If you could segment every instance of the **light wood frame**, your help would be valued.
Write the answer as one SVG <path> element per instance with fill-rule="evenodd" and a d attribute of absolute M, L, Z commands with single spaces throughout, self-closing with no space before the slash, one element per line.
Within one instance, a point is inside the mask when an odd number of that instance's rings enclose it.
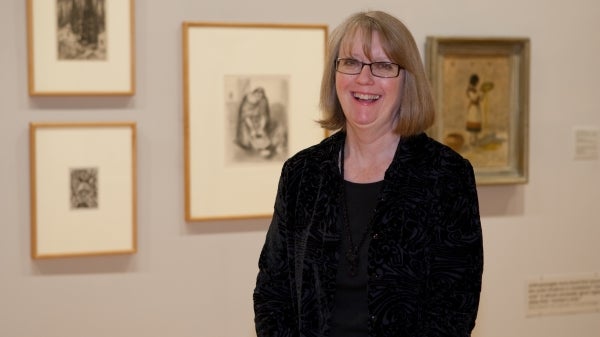
<path fill-rule="evenodd" d="M 315 121 L 319 119 L 319 91 L 324 63 L 327 35 L 327 25 L 231 23 L 183 22 L 184 135 L 185 169 L 185 218 L 187 222 L 229 219 L 262 218 L 271 216 L 278 178 L 284 158 L 243 163 L 237 162 L 232 164 L 229 155 L 239 150 L 230 137 L 235 117 L 233 112 L 238 103 L 240 111 L 243 93 L 236 85 L 240 83 L 250 83 L 255 89 L 257 83 L 264 83 L 270 99 L 269 106 L 273 114 L 274 100 L 286 96 L 277 102 L 285 101 L 287 121 L 287 150 L 283 157 L 289 157 L 299 150 L 322 140 L 325 133 Z"/>
<path fill-rule="evenodd" d="M 102 13 L 104 30 L 94 20 L 94 27 L 100 30 L 97 43 L 72 42 L 82 36 L 72 32 L 70 23 L 59 29 L 59 8 L 64 8 L 66 3 L 59 5 L 58 1 L 68 0 L 27 0 L 28 44 L 28 90 L 30 96 L 130 96 L 135 94 L 135 67 L 134 0 L 102 0 L 104 4 Z M 72 51 L 77 50 L 75 59 L 59 59 L 64 52 L 59 52 L 59 49 Z M 97 46 L 94 52 L 81 52 L 89 45 Z M 89 54 L 96 55 L 97 59 L 85 59 Z M 85 0 L 77 0 L 83 4 Z"/>
<path fill-rule="evenodd" d="M 477 183 L 482 185 L 497 184 L 513 184 L 526 183 L 528 179 L 528 154 L 530 41 L 526 38 L 509 38 L 443 37 L 429 36 L 427 40 L 426 63 L 436 103 L 437 116 L 435 126 L 430 130 L 433 137 L 450 146 L 472 162 L 474 167 Z"/>
<path fill-rule="evenodd" d="M 132 122 L 103 122 L 99 123 L 30 123 L 31 255 L 35 259 L 122 254 L 131 254 L 137 252 L 136 137 L 136 124 Z"/>

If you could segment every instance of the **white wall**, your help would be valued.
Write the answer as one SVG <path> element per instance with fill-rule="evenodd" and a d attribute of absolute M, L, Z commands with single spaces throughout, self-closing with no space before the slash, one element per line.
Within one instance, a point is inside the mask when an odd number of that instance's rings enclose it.
<path fill-rule="evenodd" d="M 531 37 L 530 182 L 520 186 L 488 186 L 479 188 L 485 240 L 485 276 L 480 314 L 475 337 L 597 337 L 600 331 L 600 313 L 525 318 L 525 281 L 532 277 L 600 272 L 600 165 L 598 161 L 574 161 L 572 127 L 584 125 L 600 126 L 600 65 L 600 3 L 596 0 L 462 0 L 332 1 L 312 0 L 198 1 L 194 0 L 136 1 L 137 54 L 137 94 L 131 98 L 32 98 L 28 97 L 25 0 L 4 0 L 0 6 L 0 215 L 0 336 L 7 337 L 156 337 L 171 336 L 254 337 L 251 297 L 258 255 L 269 219 L 187 224 L 184 219 L 181 23 L 186 20 L 199 21 L 303 23 L 323 23 L 334 27 L 348 14 L 365 8 L 389 10 L 405 21 L 422 47 L 427 35 L 472 36 L 512 36 Z M 134 120 L 138 125 L 138 159 L 139 253 L 129 256 L 32 261 L 29 255 L 29 198 L 28 123 L 32 121 L 100 121 Z"/>

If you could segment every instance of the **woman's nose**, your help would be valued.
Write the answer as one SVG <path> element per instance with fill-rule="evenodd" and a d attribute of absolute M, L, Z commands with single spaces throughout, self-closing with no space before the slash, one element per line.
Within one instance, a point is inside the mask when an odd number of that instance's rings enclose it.
<path fill-rule="evenodd" d="M 358 74 L 357 78 L 357 82 L 365 83 L 372 82 L 373 79 L 373 75 L 369 64 L 363 64 L 363 66 L 360 73 Z"/>

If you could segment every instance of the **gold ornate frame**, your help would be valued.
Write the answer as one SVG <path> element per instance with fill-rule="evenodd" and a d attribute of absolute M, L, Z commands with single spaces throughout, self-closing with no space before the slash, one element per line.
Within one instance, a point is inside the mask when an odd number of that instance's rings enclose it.
<path fill-rule="evenodd" d="M 481 38 L 459 37 L 427 37 L 426 64 L 437 108 L 436 123 L 430 131 L 433 137 L 451 147 L 473 163 L 477 184 L 504 184 L 525 183 L 528 179 L 528 141 L 530 42 L 528 38 Z"/>

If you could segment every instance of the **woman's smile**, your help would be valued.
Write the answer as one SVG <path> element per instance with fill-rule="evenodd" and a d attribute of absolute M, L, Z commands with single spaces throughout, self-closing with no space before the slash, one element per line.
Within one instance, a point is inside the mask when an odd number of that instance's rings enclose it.
<path fill-rule="evenodd" d="M 402 94 L 403 72 L 396 77 L 385 78 L 374 76 L 371 71 L 370 62 L 391 62 L 381 44 L 379 33 L 374 32 L 371 41 L 371 49 L 369 55 L 365 54 L 364 48 L 365 42 L 361 33 L 357 32 L 352 40 L 350 48 L 341 48 L 349 54 L 341 53 L 340 58 L 354 59 L 364 64 L 359 74 L 336 73 L 336 89 L 340 103 L 346 119 L 346 127 L 374 131 L 392 132 L 400 107 Z"/>
<path fill-rule="evenodd" d="M 361 102 L 371 103 L 377 100 L 382 96 L 380 95 L 371 94 L 355 92 L 354 91 L 353 95 L 355 98 L 357 100 Z"/>

